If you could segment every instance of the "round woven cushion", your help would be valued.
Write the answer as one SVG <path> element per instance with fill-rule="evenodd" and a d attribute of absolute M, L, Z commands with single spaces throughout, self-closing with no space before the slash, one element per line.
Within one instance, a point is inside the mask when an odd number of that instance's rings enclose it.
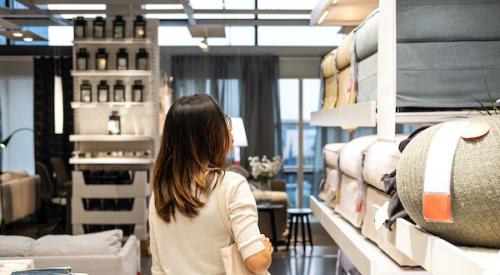
<path fill-rule="evenodd" d="M 452 175 L 451 197 L 452 203 L 452 215 L 453 223 L 429 223 L 424 220 L 422 208 L 423 184 L 426 157 L 432 137 L 441 126 L 440 124 L 429 128 L 418 135 L 408 144 L 401 156 L 397 171 L 397 183 L 398 193 L 402 203 L 411 218 L 421 227 L 432 233 L 458 245 L 487 247 L 500 248 L 500 116 L 485 116 L 467 120 L 471 121 L 480 121 L 488 123 L 490 127 L 489 133 L 485 136 L 472 140 L 467 140 L 460 138 L 456 151 Z"/>

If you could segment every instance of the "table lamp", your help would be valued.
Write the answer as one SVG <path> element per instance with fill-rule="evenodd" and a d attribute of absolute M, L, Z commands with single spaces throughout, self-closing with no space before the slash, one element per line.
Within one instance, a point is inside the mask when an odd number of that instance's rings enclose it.
<path fill-rule="evenodd" d="M 243 121 L 241 117 L 233 117 L 231 118 L 232 122 L 232 133 L 233 137 L 234 157 L 234 163 L 236 164 L 240 164 L 241 160 L 240 153 L 240 148 L 243 147 L 247 147 L 248 143 L 245 129 Z"/>

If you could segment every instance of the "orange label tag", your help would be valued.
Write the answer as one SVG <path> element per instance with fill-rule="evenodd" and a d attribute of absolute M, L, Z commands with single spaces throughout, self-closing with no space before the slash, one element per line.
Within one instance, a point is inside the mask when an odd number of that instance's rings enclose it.
<path fill-rule="evenodd" d="M 423 209 L 424 219 L 429 222 L 435 222 L 450 223 L 452 222 L 451 213 L 451 200 L 450 195 L 436 194 L 424 194 L 423 199 Z"/>

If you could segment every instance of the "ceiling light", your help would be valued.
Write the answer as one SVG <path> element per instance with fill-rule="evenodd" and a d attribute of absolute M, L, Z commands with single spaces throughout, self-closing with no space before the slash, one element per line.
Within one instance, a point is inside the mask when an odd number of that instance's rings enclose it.
<path fill-rule="evenodd" d="M 335 5 L 338 1 L 339 0 L 333 0 L 332 4 Z"/>
<path fill-rule="evenodd" d="M 147 10 L 181 10 L 183 9 L 183 5 L 181 4 L 144 4 L 146 5 L 142 5 L 142 9 Z"/>
<path fill-rule="evenodd" d="M 25 37 L 23 40 L 26 42 L 32 42 L 33 40 L 33 38 L 31 37 Z"/>
<path fill-rule="evenodd" d="M 326 12 L 325 10 L 318 21 L 318 24 L 322 24 L 323 22 L 326 18 L 329 12 L 327 9 Z"/>
<path fill-rule="evenodd" d="M 200 47 L 203 52 L 208 52 L 209 46 L 207 41 L 207 37 L 203 37 L 205 38 L 200 42 L 198 46 Z"/>
<path fill-rule="evenodd" d="M 106 4 L 48 4 L 47 7 L 48 10 L 106 10 Z"/>
<path fill-rule="evenodd" d="M 12 34 L 13 37 L 19 37 L 17 38 L 22 37 L 23 37 L 23 33 L 18 31 L 14 32 Z"/>

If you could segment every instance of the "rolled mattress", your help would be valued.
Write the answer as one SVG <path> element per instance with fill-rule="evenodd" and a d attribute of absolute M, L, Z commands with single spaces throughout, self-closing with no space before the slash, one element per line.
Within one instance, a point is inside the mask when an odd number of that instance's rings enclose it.
<path fill-rule="evenodd" d="M 337 48 L 336 59 L 337 68 L 340 70 L 343 70 L 351 65 L 351 57 L 353 37 L 353 32 L 352 32 L 344 38 L 344 39 Z"/>
<path fill-rule="evenodd" d="M 335 206 L 335 211 L 341 215 L 345 219 L 351 223 L 355 227 L 360 228 L 363 222 L 364 212 L 356 212 L 356 203 L 358 196 L 360 192 L 360 188 L 366 188 L 366 185 L 362 184 L 359 184 L 358 180 L 343 174 L 340 185 L 340 198 Z"/>
<path fill-rule="evenodd" d="M 475 41 L 500 40 L 500 1 L 495 0 L 397 0 L 397 38 L 398 42 L 464 41 Z"/>
<path fill-rule="evenodd" d="M 337 80 L 334 76 L 330 76 L 332 77 L 329 77 L 324 80 L 325 90 L 323 109 L 331 109 L 335 107 L 338 99 L 338 87 Z"/>
<path fill-rule="evenodd" d="M 333 50 L 333 51 L 326 55 L 323 59 L 321 63 L 321 67 L 323 78 L 328 78 L 334 76 L 335 69 L 336 63 L 336 50 Z"/>
<path fill-rule="evenodd" d="M 356 100 L 356 92 L 351 90 L 350 91 L 351 75 L 351 67 L 347 67 L 339 73 L 339 85 L 338 83 L 339 91 L 338 98 L 337 100 L 336 107 L 340 107 L 352 104 L 354 104 Z"/>
<path fill-rule="evenodd" d="M 360 61 L 358 67 L 358 89 L 357 102 L 376 101 L 377 99 L 377 90 L 378 54 L 376 53 Z"/>
<path fill-rule="evenodd" d="M 477 108 L 481 106 L 473 99 L 489 104 L 487 84 L 494 99 L 500 98 L 500 41 L 446 42 L 422 43 L 398 43 L 397 48 L 397 107 L 458 108 Z"/>
<path fill-rule="evenodd" d="M 378 31 L 379 13 L 377 9 L 365 19 L 356 30 L 355 45 L 357 60 L 363 60 L 372 55 L 377 53 L 378 47 Z"/>

